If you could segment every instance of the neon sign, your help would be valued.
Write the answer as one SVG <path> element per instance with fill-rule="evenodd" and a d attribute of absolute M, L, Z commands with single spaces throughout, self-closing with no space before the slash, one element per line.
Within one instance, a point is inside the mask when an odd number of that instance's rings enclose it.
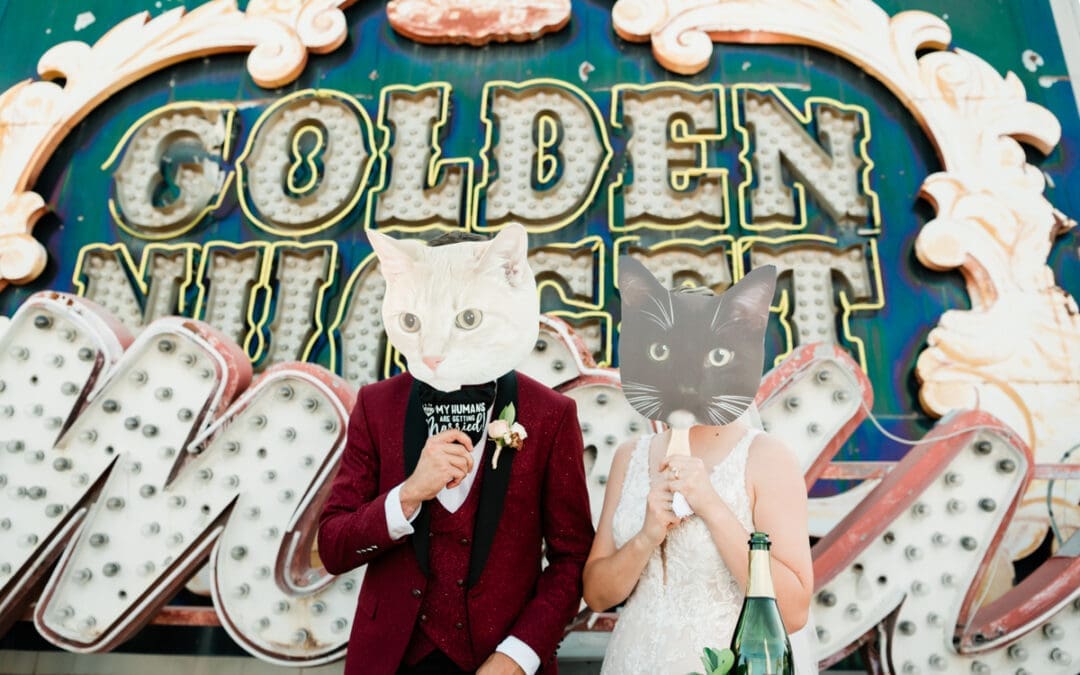
<path fill-rule="evenodd" d="M 611 129 L 632 126 L 624 170 L 611 172 L 611 133 L 590 97 L 573 85 L 551 79 L 521 83 L 491 82 L 484 87 L 482 118 L 487 136 L 478 158 L 443 157 L 440 140 L 449 118 L 453 89 L 448 83 L 383 87 L 375 125 L 359 101 L 338 91 L 298 91 L 266 107 L 242 142 L 233 143 L 236 111 L 223 104 L 174 103 L 144 116 L 126 132 L 103 168 L 114 171 L 109 211 L 124 232 L 154 242 L 179 238 L 222 204 L 226 191 L 234 191 L 248 222 L 271 236 L 310 236 L 327 231 L 363 205 L 359 227 L 416 231 L 467 226 L 484 231 L 512 219 L 541 234 L 565 228 L 599 198 L 599 186 L 606 181 L 611 231 L 729 229 L 733 200 L 746 230 L 781 227 L 792 234 L 776 239 L 723 237 L 711 246 L 735 268 L 741 252 L 820 263 L 827 277 L 836 271 L 851 282 L 854 302 L 843 310 L 843 325 L 851 313 L 883 302 L 874 237 L 881 232 L 876 194 L 868 187 L 870 122 L 866 110 L 819 97 L 808 101 L 803 115 L 777 88 L 726 88 L 720 85 L 620 85 L 612 93 Z M 74 278 L 83 294 L 113 309 L 134 331 L 155 317 L 176 312 L 205 318 L 242 344 L 256 363 L 310 358 L 313 346 L 331 334 L 329 365 L 355 384 L 378 379 L 390 364 L 371 356 L 355 366 L 340 363 L 337 355 L 381 352 L 378 323 L 352 328 L 357 290 L 378 292 L 379 281 L 368 274 L 369 257 L 351 272 L 335 320 L 323 322 L 337 273 L 338 243 L 327 239 L 304 242 L 147 244 L 137 265 L 125 245 L 91 244 L 81 251 Z M 537 247 L 532 261 L 562 298 L 564 316 L 580 319 L 579 330 L 598 320 L 603 338 L 594 350 L 609 361 L 611 327 L 602 274 L 609 260 L 602 240 Z M 835 301 L 830 290 L 813 297 L 818 310 L 785 322 L 788 350 L 809 338 L 834 340 Z M 741 161 L 751 169 L 735 200 L 726 168 L 708 164 L 730 140 L 727 118 L 736 117 Z M 837 236 L 858 239 L 829 257 L 839 239 L 807 230 L 807 193 L 837 221 Z M 829 145 L 827 153 L 805 128 L 810 122 Z M 783 170 L 796 172 L 794 188 L 784 187 Z M 638 241 L 637 233 L 616 241 L 616 248 Z M 796 282 L 790 293 L 810 293 L 810 286 Z M 162 175 L 162 164 L 173 166 L 173 176 Z M 800 279 L 804 271 L 780 265 Z M 860 340 L 844 331 L 861 352 Z"/>

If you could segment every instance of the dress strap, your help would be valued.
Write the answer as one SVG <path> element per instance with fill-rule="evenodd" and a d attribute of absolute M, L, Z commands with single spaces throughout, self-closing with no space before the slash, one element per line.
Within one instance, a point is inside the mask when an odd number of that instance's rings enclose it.
<path fill-rule="evenodd" d="M 649 448 L 654 434 L 644 434 L 638 438 L 631 455 L 629 466 L 631 471 L 639 471 L 643 473 L 647 482 L 649 478 L 650 465 L 649 460 Z M 640 470 L 637 465 L 641 465 Z"/>
<path fill-rule="evenodd" d="M 642 452 L 643 447 L 647 448 L 655 434 L 645 434 L 640 436 L 636 444 L 633 452 L 636 453 Z"/>
<path fill-rule="evenodd" d="M 756 428 L 750 428 L 740 439 L 732 450 L 730 455 L 734 458 L 734 462 L 742 467 L 741 473 L 745 472 L 745 466 L 748 460 L 749 449 L 757 435 L 762 431 Z"/>

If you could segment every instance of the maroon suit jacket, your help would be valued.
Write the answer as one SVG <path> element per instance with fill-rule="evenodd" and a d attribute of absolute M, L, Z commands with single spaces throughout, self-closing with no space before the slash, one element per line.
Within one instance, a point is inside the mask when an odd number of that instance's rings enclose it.
<path fill-rule="evenodd" d="M 485 482 L 505 472 L 499 488 L 501 500 L 487 501 L 488 514 L 478 513 L 475 540 L 482 540 L 481 521 L 488 520 L 490 544 L 466 593 L 474 651 L 478 654 L 490 654 L 510 634 L 528 644 L 542 660 L 541 673 L 557 673 L 554 653 L 580 603 L 582 570 L 593 536 L 584 472 L 582 439 L 574 401 L 518 373 L 516 413 L 529 435 L 518 452 L 503 451 L 497 471 L 486 471 Z M 389 675 L 397 671 L 415 625 L 427 579 L 411 535 L 395 542 L 389 537 L 385 513 L 386 494 L 406 479 L 408 460 L 405 453 L 406 411 L 414 379 L 404 374 L 361 388 L 349 424 L 347 446 L 320 521 L 318 551 L 327 570 L 337 575 L 367 564 L 348 647 L 345 675 Z M 490 464 L 493 444 L 489 442 L 484 460 Z M 542 555 L 546 555 L 548 566 L 541 572 Z"/>

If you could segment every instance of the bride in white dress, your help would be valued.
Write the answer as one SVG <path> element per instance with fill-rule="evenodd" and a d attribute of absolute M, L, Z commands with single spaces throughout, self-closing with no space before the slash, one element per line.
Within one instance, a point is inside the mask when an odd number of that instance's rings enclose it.
<path fill-rule="evenodd" d="M 812 566 L 808 546 L 805 486 L 795 456 L 777 440 L 737 422 L 723 427 L 692 427 L 690 434 L 692 456 L 664 459 L 668 434 L 643 437 L 619 448 L 613 463 L 597 534 L 584 574 L 585 598 L 590 607 L 600 612 L 626 600 L 611 638 L 601 673 L 617 675 L 683 675 L 701 669 L 699 657 L 704 647 L 723 648 L 729 644 L 743 600 L 747 579 L 747 541 L 752 530 L 766 531 L 772 540 L 772 574 L 781 615 L 789 632 L 794 633 L 806 624 L 812 584 Z M 798 674 L 818 672 L 803 632 L 791 636 Z M 672 510 L 672 496 L 677 490 L 684 495 L 696 514 L 680 522 Z"/>
<path fill-rule="evenodd" d="M 667 291 L 638 260 L 622 255 L 618 271 L 623 316 L 619 350 L 623 388 L 629 402 L 644 416 L 689 427 L 689 454 L 667 455 L 671 431 L 620 446 L 613 461 L 597 533 L 583 574 L 585 600 L 591 608 L 601 612 L 626 601 L 609 644 L 602 672 L 615 675 L 683 675 L 698 670 L 703 649 L 729 646 L 748 582 L 748 541 L 752 530 L 767 532 L 771 540 L 771 574 L 781 616 L 792 639 L 793 660 L 800 675 L 817 672 L 805 632 L 814 580 L 807 531 L 807 499 L 803 476 L 796 457 L 783 443 L 747 423 L 764 364 L 763 342 L 775 283 L 775 268 L 757 267 L 718 297 L 705 289 Z M 676 492 L 686 499 L 694 515 L 681 520 L 672 508 Z M 688 426 L 686 418 L 708 425 Z"/>

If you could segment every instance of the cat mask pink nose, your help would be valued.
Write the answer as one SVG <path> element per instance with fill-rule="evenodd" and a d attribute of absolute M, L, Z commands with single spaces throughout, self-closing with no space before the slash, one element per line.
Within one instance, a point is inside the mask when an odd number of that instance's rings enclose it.
<path fill-rule="evenodd" d="M 434 372 L 440 364 L 444 361 L 444 357 L 425 356 L 421 359 L 429 369 Z"/>

